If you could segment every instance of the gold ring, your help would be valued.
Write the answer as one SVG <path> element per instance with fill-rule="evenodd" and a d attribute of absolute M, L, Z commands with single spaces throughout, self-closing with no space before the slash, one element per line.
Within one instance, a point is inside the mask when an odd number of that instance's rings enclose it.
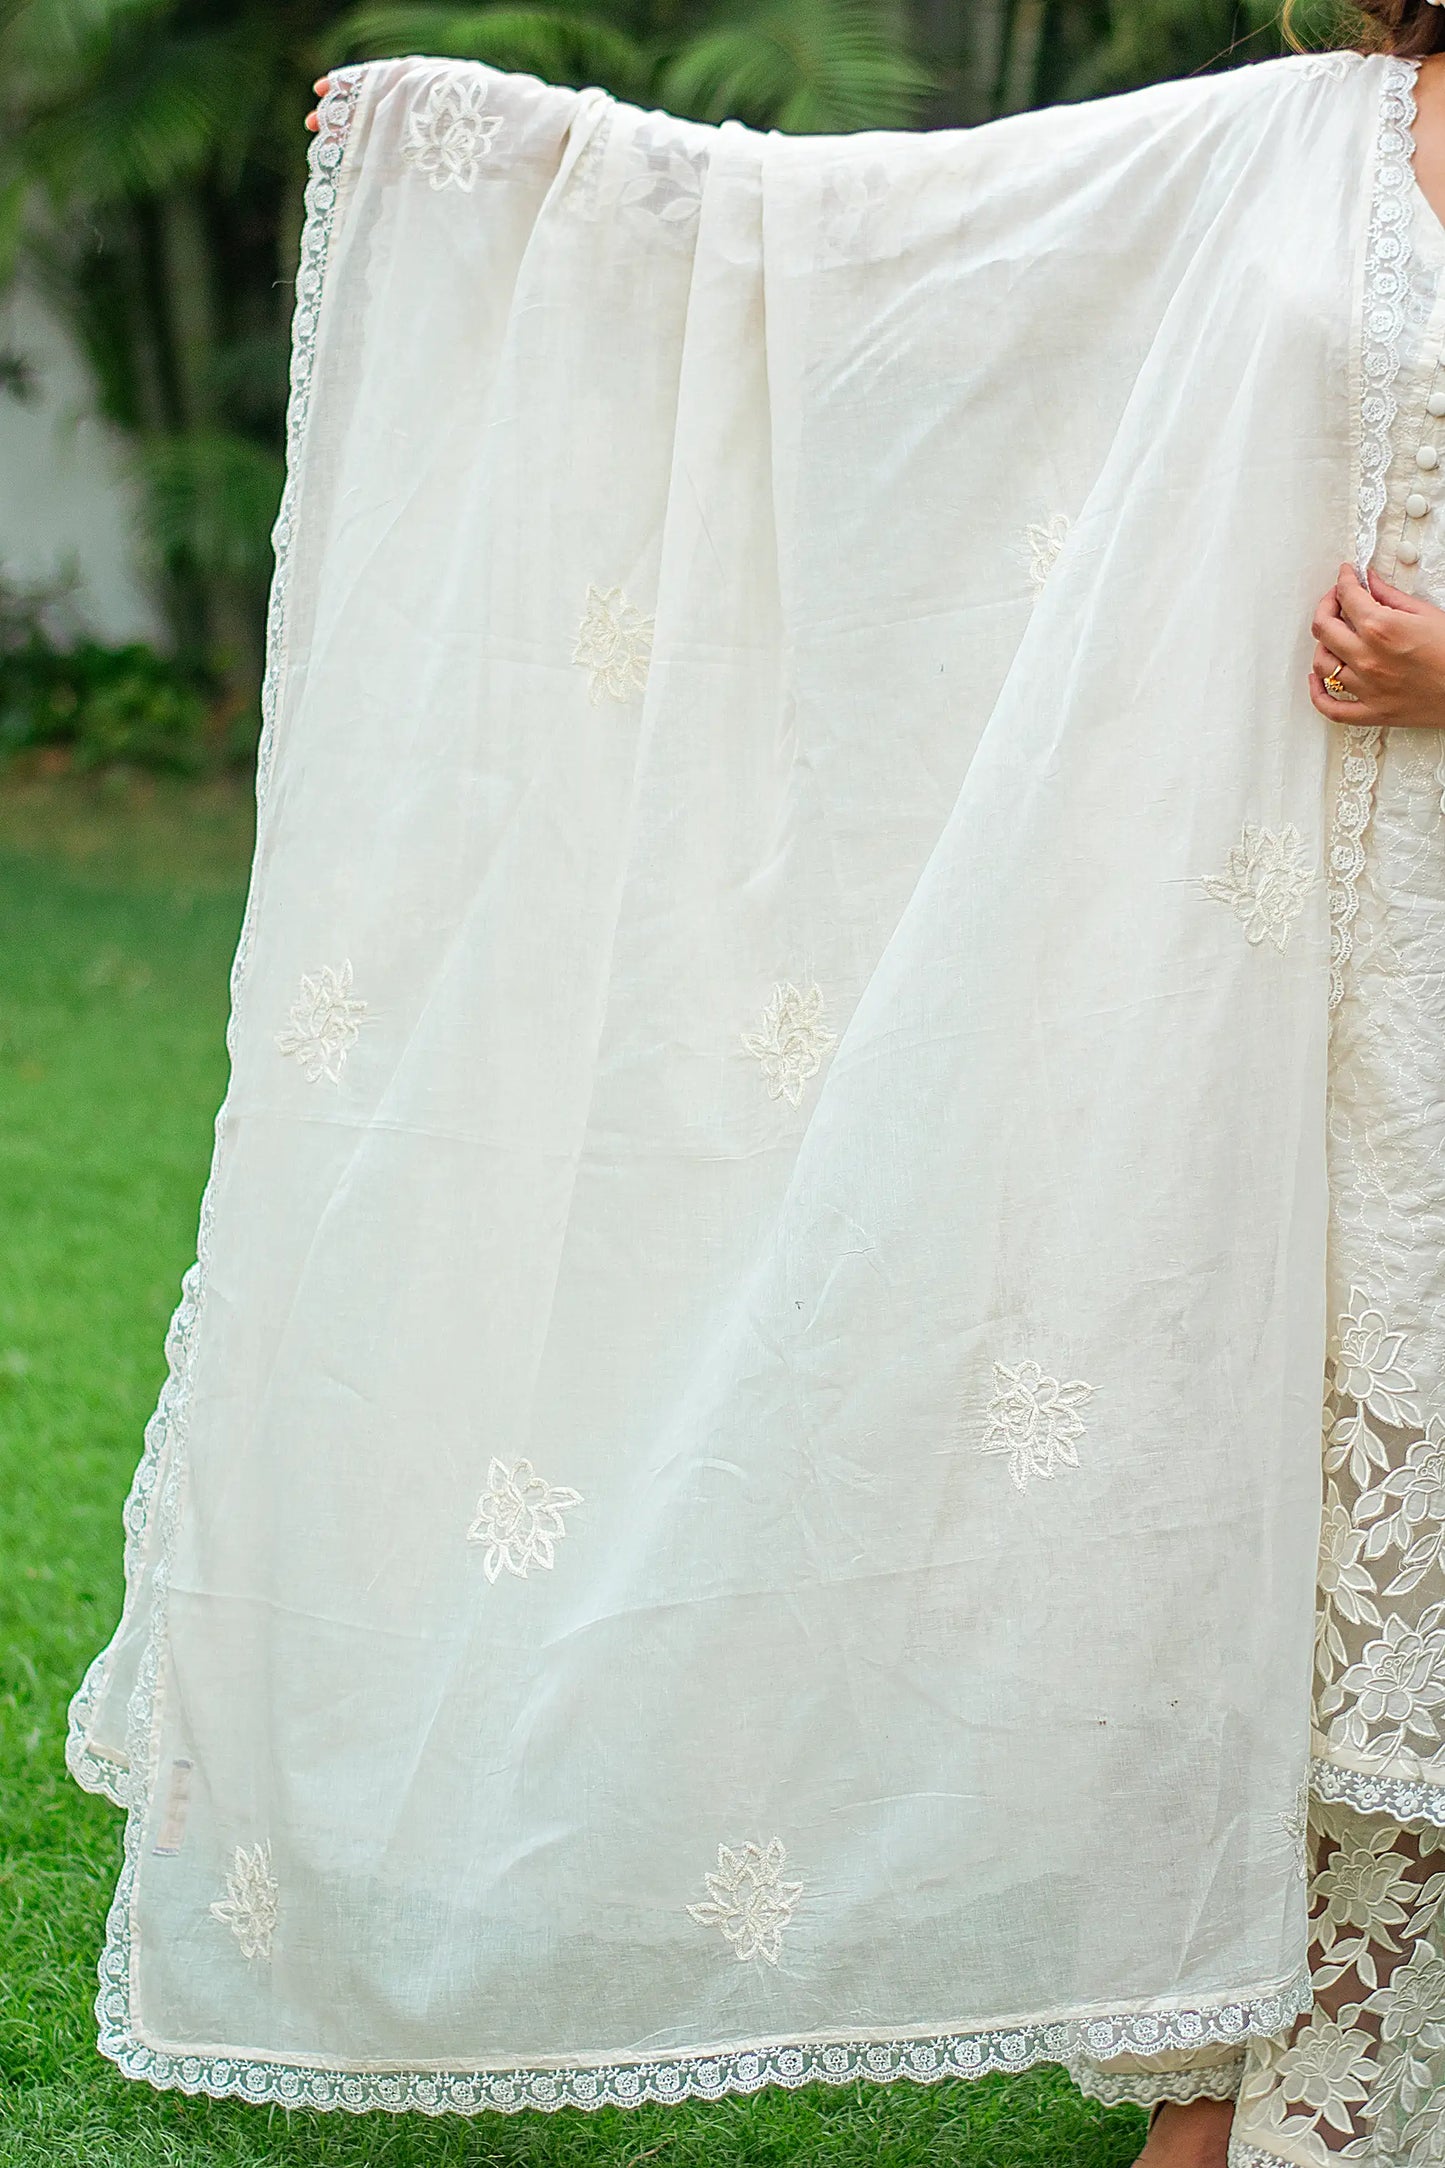
<path fill-rule="evenodd" d="M 1337 665 L 1335 669 L 1323 679 L 1324 688 L 1333 698 L 1352 698 L 1344 685 L 1340 672 L 1342 666 Z"/>

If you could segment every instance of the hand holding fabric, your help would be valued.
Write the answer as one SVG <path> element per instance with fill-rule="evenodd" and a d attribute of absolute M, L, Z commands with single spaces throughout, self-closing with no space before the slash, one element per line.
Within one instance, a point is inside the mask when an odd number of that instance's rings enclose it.
<path fill-rule="evenodd" d="M 1361 725 L 1445 729 L 1445 611 L 1384 581 L 1371 571 L 1368 589 L 1350 564 L 1342 565 L 1338 581 L 1318 605 L 1311 628 L 1317 640 L 1310 676 L 1310 695 L 1316 710 L 1330 719 Z M 1325 681 L 1344 686 L 1344 696 L 1335 696 Z"/>

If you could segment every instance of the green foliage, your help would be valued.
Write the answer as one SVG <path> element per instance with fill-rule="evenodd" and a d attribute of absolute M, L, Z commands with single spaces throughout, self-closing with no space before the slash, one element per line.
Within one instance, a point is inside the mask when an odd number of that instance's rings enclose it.
<path fill-rule="evenodd" d="M 413 53 L 430 53 L 480 61 L 502 70 L 532 74 L 546 81 L 577 87 L 603 83 L 618 96 L 631 99 L 647 96 L 655 62 L 646 44 L 626 28 L 596 14 L 559 6 L 462 6 L 410 5 L 402 3 L 361 6 L 342 18 L 325 40 L 328 63 L 359 56 L 384 57 Z"/>
<path fill-rule="evenodd" d="M 62 598 L 57 590 L 25 591 L 0 582 L 0 754 L 46 747 L 67 747 L 76 768 L 98 768 L 120 764 L 176 774 L 194 774 L 213 762 L 214 690 L 196 668 L 139 643 L 113 647 L 88 639 L 57 638 L 47 620 Z"/>
<path fill-rule="evenodd" d="M 0 752 L 45 745 L 68 745 L 79 768 L 121 763 L 164 772 L 195 774 L 209 763 L 207 729 L 212 707 L 196 674 L 141 643 L 110 647 L 89 640 L 62 649 L 39 641 L 0 656 Z"/>
<path fill-rule="evenodd" d="M 765 0 L 701 28 L 660 70 L 658 98 L 666 108 L 712 122 L 734 116 L 759 126 L 800 133 L 833 132 L 907 125 L 935 81 L 933 74 L 912 57 L 900 23 L 869 0 Z"/>

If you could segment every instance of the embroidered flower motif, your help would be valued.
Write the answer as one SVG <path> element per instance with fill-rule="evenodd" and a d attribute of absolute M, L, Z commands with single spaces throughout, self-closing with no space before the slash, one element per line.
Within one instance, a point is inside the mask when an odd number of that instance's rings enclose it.
<path fill-rule="evenodd" d="M 838 1042 L 825 1021 L 822 989 L 815 983 L 804 993 L 790 981 L 777 984 L 763 1012 L 759 1030 L 741 1035 L 743 1048 L 760 1062 L 769 1097 L 786 1098 L 793 1107 L 800 1103 L 804 1084 L 819 1070 L 824 1055 Z"/>
<path fill-rule="evenodd" d="M 1405 1921 L 1411 1880 L 1396 1846 L 1397 1826 L 1382 1820 L 1372 1826 L 1353 1818 L 1344 1833 L 1336 1837 L 1328 1858 L 1315 1875 L 1312 1897 L 1318 1939 L 1332 1942 L 1337 1931 L 1364 1932 L 1389 1951 L 1399 1947 L 1391 1931 Z"/>
<path fill-rule="evenodd" d="M 1228 905 L 1235 912 L 1251 945 L 1258 945 L 1267 939 L 1282 952 L 1316 876 L 1306 860 L 1301 836 L 1292 824 L 1278 831 L 1246 824 L 1240 842 L 1231 850 L 1224 875 L 1205 877 L 1201 884 L 1206 894 Z"/>
<path fill-rule="evenodd" d="M 643 207 L 664 223 L 680 226 L 695 222 L 699 214 L 708 161 L 702 150 L 690 155 L 678 142 L 644 143 L 640 145 L 649 158 L 648 168 L 622 185 L 617 199 L 621 205 Z"/>
<path fill-rule="evenodd" d="M 1360 1562 L 1366 1537 L 1342 1502 L 1335 1484 L 1329 1483 L 1322 1515 L 1317 1583 L 1320 1594 L 1346 1618 L 1356 1623 L 1379 1624 L 1380 1620 L 1373 1601 L 1374 1581 L 1367 1567 Z"/>
<path fill-rule="evenodd" d="M 1351 1399 L 1383 1421 L 1397 1425 L 1419 1421 L 1415 1380 L 1400 1362 L 1404 1335 L 1390 1331 L 1380 1310 L 1368 1306 L 1368 1296 L 1352 1288 L 1349 1311 L 1338 1321 L 1334 1373 L 1335 1389 L 1341 1396 Z"/>
<path fill-rule="evenodd" d="M 1358 1714 L 1366 1725 L 1395 1725 L 1399 1745 L 1408 1733 L 1433 1742 L 1441 1737 L 1429 1711 L 1445 1706 L 1445 1630 L 1440 1627 L 1445 1605 L 1436 1605 L 1423 1614 L 1418 1628 L 1393 1613 L 1386 1620 L 1383 1635 L 1365 1644 L 1359 1660 L 1345 1673 L 1339 1684 L 1346 1695 L 1355 1697 Z"/>
<path fill-rule="evenodd" d="M 1014 1368 L 996 1362 L 993 1368 L 994 1396 L 987 1409 L 989 1427 L 981 1450 L 1008 1453 L 1010 1474 L 1016 1487 L 1023 1491 L 1034 1476 L 1051 1479 L 1061 1467 L 1078 1467 L 1077 1442 L 1087 1427 L 1079 1411 L 1092 1398 L 1094 1387 L 1080 1380 L 1065 1383 L 1045 1374 L 1037 1363 L 1030 1360 Z"/>
<path fill-rule="evenodd" d="M 314 1083 L 324 1078 L 338 1082 L 349 1051 L 357 1039 L 361 1023 L 369 1017 L 366 1003 L 351 996 L 352 965 L 346 960 L 337 971 L 325 966 L 315 977 L 303 975 L 298 998 L 289 1012 L 289 1025 L 276 1035 L 275 1043 L 283 1055 L 296 1057 L 307 1079 Z"/>
<path fill-rule="evenodd" d="M 247 1960 L 270 1959 L 277 1920 L 278 1886 L 271 1873 L 270 1843 L 260 1843 L 249 1850 L 238 1845 L 235 1849 L 232 1867 L 226 1881 L 227 1898 L 211 1903 L 210 1914 L 231 1928 Z"/>
<path fill-rule="evenodd" d="M 1314 2013 L 1274 2064 L 1280 2087 L 1336 2129 L 1346 2133 L 1352 2129 L 1351 2107 L 1366 2100 L 1375 2071 L 1369 2036 L 1361 2030 L 1338 2023 L 1321 2012 Z"/>
<path fill-rule="evenodd" d="M 495 1456 L 489 1464 L 487 1489 L 481 1495 L 467 1538 L 487 1546 L 482 1566 L 489 1581 L 495 1583 L 504 1569 L 525 1578 L 532 1566 L 551 1568 L 554 1564 L 554 1543 L 566 1535 L 562 1512 L 583 1503 L 579 1493 L 568 1487 L 550 1485 L 536 1474 L 529 1460 L 520 1460 L 509 1469 Z"/>
<path fill-rule="evenodd" d="M 605 698 L 624 701 L 645 686 L 651 657 L 654 621 L 627 601 L 620 586 L 603 591 L 590 584 L 572 661 L 590 672 L 589 697 L 595 706 Z"/>
<path fill-rule="evenodd" d="M 1428 1939 L 1422 1937 L 1416 1944 L 1407 1963 L 1397 1969 L 1379 1996 L 1382 2038 L 1387 2042 L 1406 2041 L 1416 2052 L 1445 2050 L 1445 1953 L 1432 1948 Z"/>
<path fill-rule="evenodd" d="M 1432 1415 L 1424 1437 L 1410 1444 L 1402 1464 L 1388 1471 L 1376 1489 L 1360 1498 L 1358 1510 L 1361 1521 L 1375 1521 L 1369 1533 L 1368 1555 L 1376 1558 L 1393 1544 L 1404 1553 L 1399 1571 L 1384 1592 L 1389 1596 L 1408 1594 L 1445 1558 L 1445 1419 Z"/>
<path fill-rule="evenodd" d="M 1301 62 L 1299 70 L 1301 76 L 1310 79 L 1323 79 L 1342 80 L 1347 73 L 1354 55 L 1333 54 L 1308 58 Z"/>
<path fill-rule="evenodd" d="M 1068 540 L 1072 524 L 1069 515 L 1054 512 L 1046 522 L 1025 526 L 1025 541 L 1029 554 L 1029 576 L 1036 597 L 1042 592 L 1049 574 Z"/>
<path fill-rule="evenodd" d="M 1294 1851 L 1298 1875 L 1302 1881 L 1308 1880 L 1308 1828 L 1310 1799 L 1308 1779 L 1300 1779 L 1293 1805 L 1282 1813 L 1279 1819 Z"/>
<path fill-rule="evenodd" d="M 410 112 L 401 156 L 427 178 L 434 191 L 454 185 L 463 192 L 472 191 L 482 160 L 488 156 L 504 123 L 500 115 L 484 113 L 488 86 L 482 77 L 456 74 L 434 82 L 424 101 Z"/>
<path fill-rule="evenodd" d="M 779 1962 L 782 1929 L 789 1924 L 804 1884 L 781 1879 L 786 1857 L 782 1842 L 775 1837 L 765 1848 L 750 1840 L 736 1850 L 720 1843 L 717 1869 L 704 1875 L 710 1901 L 687 1907 L 690 1917 L 704 1925 L 718 1927 L 741 1962 L 759 1958 L 775 1965 Z"/>

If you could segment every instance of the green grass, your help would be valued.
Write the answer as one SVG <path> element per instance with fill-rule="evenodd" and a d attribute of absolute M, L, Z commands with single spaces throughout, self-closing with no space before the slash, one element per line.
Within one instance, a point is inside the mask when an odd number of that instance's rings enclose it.
<path fill-rule="evenodd" d="M 0 771 L 0 1778 L 0 2164 L 10 2168 L 160 2168 L 160 2164 L 474 2168 L 967 2168 L 1125 2168 L 1141 2144 L 1142 2117 L 1085 2103 L 1058 2071 L 966 2084 L 822 2087 L 667 2109 L 455 2118 L 314 2116 L 158 2093 L 123 2080 L 93 2047 L 94 1966 L 120 1851 L 120 1815 L 72 1786 L 61 1761 L 66 1701 L 120 1606 L 120 1509 L 163 1371 L 162 1338 L 193 1243 L 214 1112 L 224 1089 L 227 982 L 249 855 L 249 803 L 243 791 L 92 782 Z"/>

